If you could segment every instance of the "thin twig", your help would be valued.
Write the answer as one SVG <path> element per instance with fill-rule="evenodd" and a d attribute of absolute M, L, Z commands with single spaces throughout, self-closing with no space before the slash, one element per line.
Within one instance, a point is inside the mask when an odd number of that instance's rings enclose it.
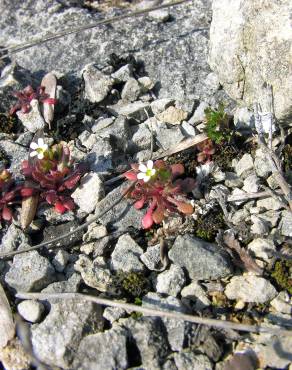
<path fill-rule="evenodd" d="M 10 54 L 14 54 L 28 49 L 35 46 L 54 40 L 59 39 L 66 36 L 84 31 L 95 28 L 101 25 L 104 25 L 120 21 L 130 18 L 135 17 L 139 17 L 153 11 L 179 5 L 192 0 L 179 0 L 172 3 L 163 4 L 146 9 L 132 12 L 95 22 L 91 24 L 73 28 L 75 27 L 68 28 L 60 32 L 41 38 L 37 38 L 33 41 L 26 42 L 10 47 L 2 48 L 1 51 L 6 53 L 0 57 L 0 60 L 6 58 Z"/>
<path fill-rule="evenodd" d="M 228 202 L 237 202 L 246 201 L 254 199 L 258 199 L 267 198 L 271 196 L 270 193 L 271 192 L 265 191 L 261 192 L 255 193 L 237 194 L 228 196 L 227 199 Z M 280 195 L 284 194 L 279 190 L 280 191 L 275 191 L 275 194 Z"/>
<path fill-rule="evenodd" d="M 52 244 L 60 241 L 63 239 L 68 238 L 77 233 L 83 230 L 103 216 L 123 200 L 126 194 L 130 191 L 131 191 L 135 184 L 135 181 L 116 201 L 111 204 L 101 212 L 85 223 L 81 225 L 75 229 L 67 233 L 48 241 L 44 242 L 41 243 L 35 246 L 15 251 L 9 252 L 0 253 L 0 257 L 1 259 L 10 257 L 30 251 L 39 249 L 43 247 L 47 247 Z"/>
<path fill-rule="evenodd" d="M 164 311 L 156 309 L 148 308 L 118 301 L 114 301 L 109 299 L 92 296 L 79 293 L 28 293 L 18 292 L 15 297 L 22 299 L 36 299 L 40 300 L 61 299 L 81 299 L 101 305 L 121 308 L 131 311 L 139 312 L 146 315 L 163 317 L 180 320 L 191 322 L 198 324 L 206 325 L 219 328 L 236 330 L 250 332 L 263 332 L 281 335 L 287 334 L 291 334 L 292 330 L 285 329 L 278 327 L 274 328 L 257 325 L 251 325 L 241 324 L 223 320 L 201 317 L 188 314 L 184 314 L 176 312 Z"/>

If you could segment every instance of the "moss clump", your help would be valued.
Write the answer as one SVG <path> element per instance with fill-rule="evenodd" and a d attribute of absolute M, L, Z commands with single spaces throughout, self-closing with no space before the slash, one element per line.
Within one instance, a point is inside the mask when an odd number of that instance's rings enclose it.
<path fill-rule="evenodd" d="M 284 289 L 290 294 L 292 294 L 292 280 L 291 276 L 292 266 L 292 261 L 280 260 L 282 261 L 277 261 L 274 266 L 274 268 L 271 274 L 271 276 L 274 280 L 277 285 L 282 289 Z"/>
<path fill-rule="evenodd" d="M 216 210 L 213 210 L 212 214 L 210 214 L 200 217 L 197 221 L 196 219 L 194 229 L 195 227 L 195 235 L 200 238 L 209 242 L 213 242 L 215 239 L 217 233 L 220 228 L 224 228 L 224 221 L 223 214 L 220 212 L 216 212 Z"/>
<path fill-rule="evenodd" d="M 12 116 L 1 113 L 0 114 L 0 133 L 2 133 L 11 134 L 15 132 L 16 126 L 17 118 L 16 118 Z"/>
<path fill-rule="evenodd" d="M 239 155 L 239 151 L 232 145 L 228 144 L 224 145 L 221 145 L 217 148 L 215 153 L 212 158 L 213 158 L 214 163 L 223 171 L 227 171 L 231 169 L 232 160 L 238 156 Z"/>
<path fill-rule="evenodd" d="M 205 132 L 210 139 L 215 143 L 219 145 L 221 144 L 230 142 L 231 136 L 232 136 L 232 132 L 233 120 L 231 116 L 227 114 L 224 110 L 224 105 L 220 104 L 218 109 L 207 108 L 205 111 L 206 123 Z"/>
<path fill-rule="evenodd" d="M 114 278 L 113 284 L 122 291 L 123 294 L 128 298 L 135 301 L 144 295 L 148 292 L 150 288 L 148 279 L 140 272 L 127 272 L 119 271 Z"/>
<path fill-rule="evenodd" d="M 292 145 L 288 144 L 284 146 L 283 153 L 283 163 L 285 172 L 287 172 L 292 169 Z"/>

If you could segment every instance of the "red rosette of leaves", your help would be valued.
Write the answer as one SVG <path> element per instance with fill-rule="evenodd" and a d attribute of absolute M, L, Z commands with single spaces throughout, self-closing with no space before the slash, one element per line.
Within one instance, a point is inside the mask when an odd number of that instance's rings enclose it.
<path fill-rule="evenodd" d="M 215 147 L 211 139 L 208 139 L 197 145 L 197 150 L 198 148 L 199 152 L 197 156 L 197 159 L 199 163 L 207 163 L 211 161 L 212 155 L 216 152 Z"/>
<path fill-rule="evenodd" d="M 142 220 L 142 225 L 144 229 L 151 228 L 154 223 L 157 224 L 161 223 L 168 213 L 181 213 L 187 215 L 192 214 L 193 208 L 186 198 L 186 194 L 192 191 L 195 186 L 195 180 L 191 178 L 186 178 L 182 179 L 177 177 L 184 175 L 184 166 L 181 164 L 177 164 L 169 166 L 162 160 L 158 160 L 154 162 L 155 175 L 147 182 L 137 179 L 137 175 L 139 172 L 139 165 L 135 164 L 131 165 L 132 169 L 123 174 L 130 181 L 135 181 L 134 189 L 130 191 L 126 194 L 127 197 L 135 200 L 134 207 L 138 209 L 148 206 L 147 210 Z"/>
<path fill-rule="evenodd" d="M 39 193 L 41 199 L 53 206 L 58 213 L 63 213 L 68 210 L 72 210 L 76 207 L 72 198 L 71 199 L 71 194 L 76 187 L 80 179 L 87 170 L 87 166 L 83 163 L 74 166 L 70 156 L 70 151 L 68 147 L 61 144 L 56 145 L 46 152 L 43 159 L 38 159 L 31 164 L 26 160 L 22 162 L 22 172 L 26 179 L 32 181 L 35 185 L 35 187 Z"/>

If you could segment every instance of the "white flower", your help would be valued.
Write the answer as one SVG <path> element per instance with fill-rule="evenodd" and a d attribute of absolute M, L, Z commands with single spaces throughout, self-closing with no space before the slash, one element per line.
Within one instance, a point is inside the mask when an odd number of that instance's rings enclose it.
<path fill-rule="evenodd" d="M 156 171 L 153 167 L 153 161 L 149 160 L 147 163 L 147 166 L 143 164 L 140 164 L 139 167 L 140 173 L 138 173 L 137 177 L 138 179 L 142 179 L 144 182 L 148 182 L 151 178 L 152 177 L 155 175 Z"/>
<path fill-rule="evenodd" d="M 47 150 L 48 149 L 48 145 L 44 143 L 44 142 L 43 138 L 39 138 L 37 143 L 31 141 L 30 148 L 34 150 L 30 153 L 31 158 L 37 156 L 39 160 L 44 158 L 44 154 Z"/>

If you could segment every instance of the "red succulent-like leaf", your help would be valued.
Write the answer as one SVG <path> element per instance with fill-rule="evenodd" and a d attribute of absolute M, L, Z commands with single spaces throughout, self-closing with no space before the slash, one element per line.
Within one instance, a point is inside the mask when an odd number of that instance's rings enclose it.
<path fill-rule="evenodd" d="M 144 229 L 152 228 L 150 227 L 152 226 L 154 221 L 153 220 L 152 216 L 153 212 L 154 211 L 150 208 L 146 213 L 142 219 L 142 225 Z"/>
<path fill-rule="evenodd" d="M 22 197 L 29 197 L 33 195 L 36 191 L 36 189 L 29 187 L 23 187 L 20 189 L 20 193 Z"/>
<path fill-rule="evenodd" d="M 141 209 L 144 205 L 145 204 L 145 200 L 146 200 L 144 196 L 143 198 L 134 203 L 134 207 L 137 209 Z"/>
<path fill-rule="evenodd" d="M 75 208 L 75 204 L 73 200 L 70 198 L 68 197 L 64 198 L 66 197 L 61 197 L 62 201 L 62 203 L 66 209 L 70 211 L 74 209 Z"/>
<path fill-rule="evenodd" d="M 132 171 L 129 171 L 125 173 L 122 175 L 128 179 L 128 180 L 132 181 L 136 181 L 137 179 L 137 175 L 136 173 Z"/>
<path fill-rule="evenodd" d="M 11 201 L 15 198 L 16 194 L 16 190 L 12 190 L 12 191 L 7 192 L 4 194 L 2 199 L 6 202 L 10 202 Z"/>
<path fill-rule="evenodd" d="M 11 221 L 12 219 L 12 211 L 6 206 L 4 206 L 2 210 L 2 218 L 7 221 Z"/>
<path fill-rule="evenodd" d="M 67 209 L 62 203 L 58 201 L 57 203 L 56 201 L 55 208 L 54 206 L 56 212 L 61 214 L 65 213 Z"/>
<path fill-rule="evenodd" d="M 165 207 L 163 205 L 159 205 L 153 213 L 152 217 L 154 222 L 157 224 L 161 223 L 163 220 L 165 216 Z"/>
<path fill-rule="evenodd" d="M 64 187 L 71 190 L 72 189 L 76 186 L 79 181 L 81 177 L 81 174 L 79 173 L 77 173 L 73 175 L 63 183 Z"/>
<path fill-rule="evenodd" d="M 52 205 L 53 205 L 57 202 L 58 198 L 57 193 L 54 191 L 49 191 L 45 193 L 45 198 L 47 202 L 48 203 Z"/>
<path fill-rule="evenodd" d="M 52 105 L 53 105 L 57 103 L 57 99 L 51 98 L 45 98 L 47 99 L 43 99 L 42 102 L 45 103 Z"/>

